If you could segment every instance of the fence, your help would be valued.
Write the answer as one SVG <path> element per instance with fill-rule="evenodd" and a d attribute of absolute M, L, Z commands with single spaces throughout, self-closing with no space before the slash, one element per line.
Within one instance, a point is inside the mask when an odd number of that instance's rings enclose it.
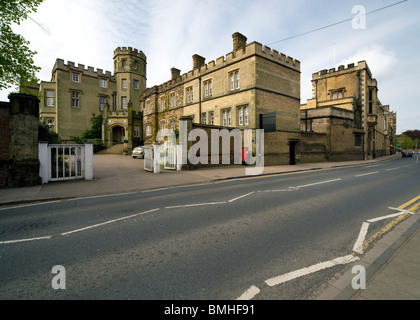
<path fill-rule="evenodd" d="M 61 181 L 78 179 L 93 180 L 93 145 L 89 143 L 83 145 L 77 144 L 73 145 L 67 144 L 50 144 L 43 142 L 39 142 L 38 155 L 40 163 L 40 175 L 43 184 L 53 181 Z"/>

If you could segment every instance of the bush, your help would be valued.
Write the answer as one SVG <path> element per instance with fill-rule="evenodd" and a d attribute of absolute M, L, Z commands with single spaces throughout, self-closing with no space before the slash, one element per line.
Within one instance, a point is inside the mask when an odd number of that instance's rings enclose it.
<path fill-rule="evenodd" d="M 103 119 L 102 113 L 97 116 L 93 116 L 91 120 L 92 125 L 91 129 L 85 131 L 83 135 L 80 137 L 71 137 L 72 140 L 79 144 L 83 144 L 85 142 L 89 142 L 93 143 L 93 148 L 94 152 L 97 152 L 105 148 L 105 146 L 101 138 L 102 134 L 101 132 Z"/>
<path fill-rule="evenodd" d="M 84 142 L 89 142 L 93 144 L 93 149 L 94 153 L 95 153 L 104 149 L 105 147 L 104 142 L 100 139 L 86 139 L 88 140 L 84 140 Z"/>
<path fill-rule="evenodd" d="M 41 141 L 45 141 L 49 143 L 50 144 L 58 144 L 60 143 L 60 139 L 58 134 L 54 131 L 51 130 L 49 126 L 45 123 L 40 123 L 38 127 L 38 140 Z"/>

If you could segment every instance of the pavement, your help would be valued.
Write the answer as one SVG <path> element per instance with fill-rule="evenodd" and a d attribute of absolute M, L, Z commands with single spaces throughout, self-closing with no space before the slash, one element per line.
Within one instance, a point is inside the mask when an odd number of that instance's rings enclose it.
<path fill-rule="evenodd" d="M 104 195 L 132 193 L 149 190 L 207 183 L 228 179 L 246 177 L 245 166 L 229 166 L 206 168 L 180 172 L 163 170 L 159 175 L 145 171 L 143 160 L 121 155 L 105 155 L 95 154 L 94 159 L 94 179 L 90 181 L 79 180 L 51 183 L 32 187 L 14 188 L 0 188 L 0 207 L 4 207 L 31 203 L 98 196 Z M 366 288 L 357 290 L 352 287 L 352 280 L 356 275 L 349 270 L 339 278 L 330 283 L 329 287 L 316 299 L 321 300 L 420 300 L 420 215 L 416 214 L 395 226 L 393 230 L 381 238 L 374 247 L 363 255 L 357 265 L 365 266 L 366 274 Z M 392 160 L 401 155 L 392 155 L 373 160 L 361 161 L 329 162 L 274 166 L 266 167 L 261 175 L 281 174 L 339 167 L 360 165 Z"/>

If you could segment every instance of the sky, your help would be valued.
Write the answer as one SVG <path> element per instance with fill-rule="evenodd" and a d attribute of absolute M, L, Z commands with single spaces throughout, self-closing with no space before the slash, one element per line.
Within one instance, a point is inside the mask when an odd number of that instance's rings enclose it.
<path fill-rule="evenodd" d="M 312 74 L 322 70 L 365 60 L 378 82 L 379 100 L 397 114 L 397 133 L 420 128 L 420 110 L 419 106 L 420 78 L 417 74 L 420 70 L 420 0 L 267 0 L 263 1 L 247 0 L 93 0 L 44 0 L 37 11 L 19 25 L 14 25 L 12 29 L 30 41 L 31 50 L 36 51 L 35 64 L 42 69 L 36 76 L 41 80 L 50 82 L 52 69 L 57 58 L 113 72 L 113 52 L 118 47 L 132 47 L 143 51 L 147 57 L 147 87 L 161 84 L 171 79 L 170 68 L 177 67 L 183 75 L 192 69 L 192 55 L 198 54 L 206 58 L 206 64 L 232 51 L 232 33 L 239 32 L 248 37 L 248 43 L 255 41 L 301 61 L 301 104 L 312 98 Z M 10 90 L 0 92 L 0 101 L 6 101 Z M 363 11 L 368 14 L 359 17 Z"/>

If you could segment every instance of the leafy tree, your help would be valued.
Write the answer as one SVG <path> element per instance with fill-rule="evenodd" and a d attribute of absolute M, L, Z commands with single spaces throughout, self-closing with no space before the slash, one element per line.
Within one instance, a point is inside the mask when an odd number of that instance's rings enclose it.
<path fill-rule="evenodd" d="M 19 86 L 23 83 L 29 82 L 33 82 L 38 80 L 35 75 L 41 68 L 34 65 L 33 57 L 37 53 L 29 49 L 29 41 L 25 40 L 22 36 L 13 32 L 11 25 L 14 23 L 19 25 L 22 21 L 27 19 L 29 14 L 37 11 L 37 8 L 44 0 L 1 0 L 0 3 L 0 90 L 9 88 L 13 86 Z"/>
<path fill-rule="evenodd" d="M 402 150 L 403 149 L 410 149 L 414 148 L 415 144 L 415 143 L 412 138 L 408 136 L 405 134 L 401 134 L 401 135 L 397 137 L 398 144 L 400 144 Z"/>
<path fill-rule="evenodd" d="M 420 139 L 420 130 L 408 130 L 404 132 L 403 133 L 403 134 L 409 137 L 414 140 L 419 139 Z"/>

